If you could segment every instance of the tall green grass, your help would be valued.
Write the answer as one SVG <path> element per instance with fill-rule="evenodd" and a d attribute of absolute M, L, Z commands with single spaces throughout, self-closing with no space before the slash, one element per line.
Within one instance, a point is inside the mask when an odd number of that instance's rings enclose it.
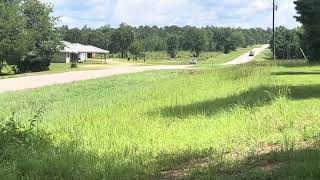
<path fill-rule="evenodd" d="M 205 164 L 189 175 L 198 178 L 223 178 L 225 172 L 235 178 L 242 176 L 268 178 L 270 174 L 263 172 L 250 174 L 238 173 L 247 168 L 239 169 L 247 157 L 259 155 L 258 150 L 265 147 L 297 150 L 302 144 L 316 141 L 319 136 L 320 119 L 320 90 L 319 67 L 305 67 L 265 66 L 245 65 L 247 66 L 226 67 L 208 70 L 190 70 L 149 72 L 105 78 L 0 95 L 0 117 L 4 118 L 3 122 L 7 122 L 15 111 L 14 121 L 22 124 L 16 132 L 25 132 L 35 111 L 40 109 L 44 112 L 39 119 L 40 123 L 25 136 L 18 136 L 23 145 L 9 144 L 11 148 L 0 147 L 0 175 L 6 179 L 149 179 L 173 177 L 175 170 L 179 172 L 188 169 L 190 162 L 205 159 Z M 299 169 L 307 167 L 314 171 L 297 171 L 311 178 L 320 174 L 314 160 L 304 166 L 294 166 Z M 312 74 L 290 74 L 289 72 L 304 72 L 315 72 Z M 291 178 L 300 177 L 290 171 L 284 170 L 280 172 L 291 172 Z M 272 155 L 269 159 L 277 160 L 276 155 Z M 319 160 L 319 155 L 311 157 Z M 287 158 L 282 161 L 287 162 L 291 158 Z M 5 137 L 2 130 L 0 136 Z"/>

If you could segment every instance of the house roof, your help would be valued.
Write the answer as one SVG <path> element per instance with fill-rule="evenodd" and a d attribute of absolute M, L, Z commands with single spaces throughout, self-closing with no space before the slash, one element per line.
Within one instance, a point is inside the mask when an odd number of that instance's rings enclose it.
<path fill-rule="evenodd" d="M 108 51 L 91 45 L 84 45 L 77 43 L 71 43 L 66 41 L 62 41 L 65 47 L 64 48 L 61 52 L 76 53 L 83 53 L 81 52 L 88 53 L 98 53 L 105 54 L 110 52 Z"/>

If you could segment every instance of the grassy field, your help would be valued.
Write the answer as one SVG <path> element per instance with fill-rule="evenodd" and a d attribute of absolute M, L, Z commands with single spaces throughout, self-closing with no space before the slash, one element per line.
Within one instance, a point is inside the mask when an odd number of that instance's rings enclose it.
<path fill-rule="evenodd" d="M 270 63 L 267 56 L 259 56 L 260 63 L 239 66 L 178 71 L 149 72 L 105 78 L 0 95 L 1 116 L 0 143 L 0 177 L 7 179 L 152 179 L 175 178 L 210 179 L 318 179 L 320 175 L 320 108 L 320 66 L 310 66 L 303 64 L 291 66 L 287 63 Z"/>

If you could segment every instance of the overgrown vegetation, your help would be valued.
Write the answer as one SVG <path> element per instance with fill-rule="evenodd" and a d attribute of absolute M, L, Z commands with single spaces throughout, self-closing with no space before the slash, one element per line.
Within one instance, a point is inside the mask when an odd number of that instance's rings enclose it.
<path fill-rule="evenodd" d="M 311 178 L 319 177 L 319 150 L 316 144 L 319 134 L 319 103 L 319 66 L 282 64 L 276 65 L 269 64 L 249 65 L 234 67 L 208 68 L 179 71 L 148 72 L 131 75 L 124 75 L 101 79 L 0 95 L 1 117 L 10 118 L 12 111 L 16 112 L 15 119 L 21 124 L 26 124 L 35 104 L 43 106 L 45 110 L 41 123 L 32 131 L 45 129 L 45 133 L 35 135 L 45 142 L 30 151 L 23 146 L 0 154 L 1 177 L 8 179 L 136 179 L 173 178 L 177 177 L 214 178 L 256 178 L 271 179 L 284 177 L 301 178 Z M 301 162 L 305 158 L 311 161 Z"/>

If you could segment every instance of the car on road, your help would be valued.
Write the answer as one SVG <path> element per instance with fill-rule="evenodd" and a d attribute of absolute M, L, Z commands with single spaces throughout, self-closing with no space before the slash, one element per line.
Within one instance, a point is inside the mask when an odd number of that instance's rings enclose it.
<path fill-rule="evenodd" d="M 255 56 L 255 52 L 254 51 L 250 51 L 249 56 Z"/>

